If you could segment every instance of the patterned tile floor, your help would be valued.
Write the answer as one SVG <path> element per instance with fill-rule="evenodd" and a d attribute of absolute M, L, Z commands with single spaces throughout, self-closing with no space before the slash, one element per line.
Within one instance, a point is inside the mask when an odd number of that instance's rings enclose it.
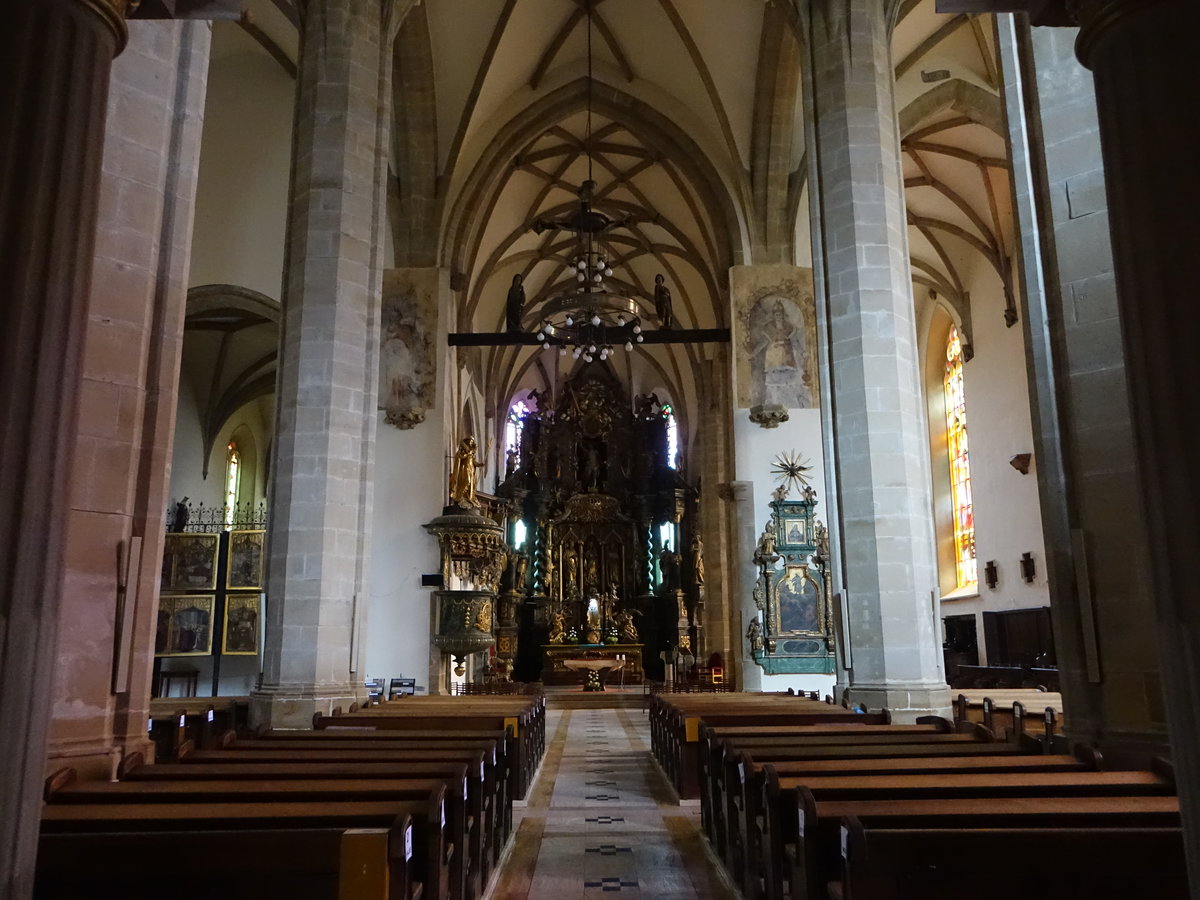
<path fill-rule="evenodd" d="M 549 710 L 547 728 L 551 738 L 543 765 L 526 804 L 514 809 L 515 839 L 489 896 L 494 900 L 576 900 L 615 893 L 624 898 L 652 897 L 656 900 L 733 900 L 739 896 L 726 882 L 699 833 L 699 809 L 694 806 L 680 806 L 649 755 L 649 727 L 643 711 L 621 709 Z"/>

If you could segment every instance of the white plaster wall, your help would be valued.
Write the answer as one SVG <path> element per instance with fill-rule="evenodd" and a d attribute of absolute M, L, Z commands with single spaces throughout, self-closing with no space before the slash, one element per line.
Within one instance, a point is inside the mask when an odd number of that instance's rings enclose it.
<path fill-rule="evenodd" d="M 255 445 L 253 467 L 247 466 L 246 475 L 254 478 L 254 503 L 266 502 L 266 451 L 273 434 L 273 423 L 264 418 L 262 401 L 256 400 L 243 405 L 228 419 L 214 441 L 209 456 L 208 478 L 203 477 L 203 448 L 198 409 L 188 379 L 181 378 L 172 465 L 170 498 L 174 502 L 187 495 L 192 505 L 219 506 L 224 503 L 224 481 L 226 461 L 226 448 L 233 432 L 244 425 L 252 432 Z"/>
<path fill-rule="evenodd" d="M 275 298 L 282 295 L 282 276 L 295 85 L 293 79 L 241 29 L 232 23 L 216 22 L 213 31 L 213 49 L 201 149 L 189 286 L 220 283 L 243 285 Z"/>
<path fill-rule="evenodd" d="M 203 502 L 207 505 L 219 501 L 219 493 L 213 497 L 209 489 L 213 486 L 202 479 L 203 461 L 203 447 L 199 414 L 194 393 L 187 377 L 182 377 L 179 382 L 175 432 L 172 448 L 169 497 L 172 504 L 187 496 L 193 502 Z"/>
<path fill-rule="evenodd" d="M 964 375 L 979 578 L 978 591 L 962 596 L 942 597 L 941 616 L 975 614 L 981 664 L 986 663 L 982 612 L 1049 606 L 1044 539 L 1037 491 L 1036 456 L 1027 475 L 1022 475 L 1008 463 L 1015 454 L 1034 451 L 1022 323 L 1006 328 L 1003 318 L 1003 300 L 993 275 L 983 273 L 968 285 L 972 299 L 972 341 L 976 355 L 964 366 Z M 1037 574 L 1030 584 L 1021 579 L 1018 562 L 1025 551 L 1033 554 Z M 987 588 L 984 578 L 984 564 L 995 559 L 999 575 L 996 589 Z M 932 477 L 949 479 L 944 466 L 936 465 Z M 940 422 L 931 422 L 931 433 L 945 428 Z M 930 355 L 941 350 L 930 345 L 924 351 Z"/>
<path fill-rule="evenodd" d="M 421 525 L 439 515 L 445 500 L 443 438 L 439 418 L 430 415 L 425 422 L 405 432 L 385 423 L 380 412 L 376 442 L 374 521 L 370 566 L 368 626 L 364 670 L 366 678 L 416 677 L 419 687 L 429 685 L 429 623 L 433 589 L 420 586 L 421 574 L 439 572 L 438 543 Z"/>

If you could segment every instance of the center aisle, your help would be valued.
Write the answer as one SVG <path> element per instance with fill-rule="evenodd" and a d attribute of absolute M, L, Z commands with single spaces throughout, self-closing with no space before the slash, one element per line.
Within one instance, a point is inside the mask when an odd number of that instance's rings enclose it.
<path fill-rule="evenodd" d="M 618 892 L 624 897 L 652 897 L 656 900 L 732 900 L 738 896 L 725 881 L 701 839 L 698 805 L 681 807 L 649 755 L 649 722 L 641 709 L 550 709 L 547 714 L 547 734 L 552 735 L 541 770 L 529 795 L 528 806 L 514 808 L 515 840 L 490 896 L 495 900 L 565 900 Z"/>

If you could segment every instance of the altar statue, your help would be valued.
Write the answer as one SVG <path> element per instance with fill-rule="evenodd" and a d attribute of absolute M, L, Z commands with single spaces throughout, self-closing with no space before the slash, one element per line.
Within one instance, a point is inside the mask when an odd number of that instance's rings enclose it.
<path fill-rule="evenodd" d="M 550 621 L 548 635 L 548 643 L 553 644 L 560 644 L 565 642 L 565 619 L 564 614 L 560 611 L 553 611 L 549 617 Z"/>
<path fill-rule="evenodd" d="M 705 581 L 705 573 L 702 541 L 699 535 L 693 537 L 691 546 L 692 565 L 696 585 L 704 585 Z"/>
<path fill-rule="evenodd" d="M 634 644 L 639 642 L 640 638 L 634 622 L 633 614 L 628 610 L 620 610 L 614 617 L 614 621 L 620 633 L 622 643 Z"/>
<path fill-rule="evenodd" d="M 451 473 L 449 491 L 451 501 L 461 507 L 480 507 L 476 497 L 477 469 L 486 466 L 486 460 L 476 460 L 477 443 L 472 435 L 462 440 L 455 455 L 455 461 Z"/>

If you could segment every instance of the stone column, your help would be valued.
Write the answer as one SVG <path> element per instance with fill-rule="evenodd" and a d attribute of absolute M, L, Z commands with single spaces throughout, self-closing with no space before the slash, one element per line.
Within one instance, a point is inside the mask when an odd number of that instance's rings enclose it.
<path fill-rule="evenodd" d="M 830 337 L 831 397 L 835 398 L 832 469 L 838 473 L 844 564 L 844 607 L 848 621 L 851 699 L 873 708 L 888 707 L 904 718 L 949 710 L 949 694 L 941 667 L 927 437 L 919 376 L 889 29 L 888 3 L 877 0 L 833 0 L 812 5 L 810 34 L 815 98 L 815 154 L 822 215 L 813 228 L 821 231 L 825 284 L 817 303 L 825 303 Z"/>
<path fill-rule="evenodd" d="M 263 687 L 253 695 L 252 720 L 278 727 L 307 727 L 313 713 L 346 704 L 362 693 L 356 657 L 366 603 L 364 568 L 368 555 L 376 417 L 387 127 L 388 61 L 382 0 L 313 0 L 306 4 L 302 33 L 277 401 L 277 434 L 272 475 L 267 626 Z"/>
<path fill-rule="evenodd" d="M 1200 331 L 1200 311 L 1195 298 L 1194 257 L 1200 242 L 1200 172 L 1195 165 L 1200 148 L 1191 119 L 1200 107 L 1200 82 L 1196 80 L 1195 59 L 1200 37 L 1200 6 L 1192 0 L 1131 1 L 1127 0 L 1084 0 L 1079 6 L 1081 30 L 1075 47 L 1080 60 L 1094 72 L 1126 364 L 1140 473 L 1140 496 L 1127 501 L 1143 505 L 1150 542 L 1150 570 L 1130 575 L 1150 578 L 1157 601 L 1163 684 L 1180 793 L 1193 897 L 1200 897 L 1200 671 L 1200 586 L 1194 564 L 1197 537 L 1200 533 L 1200 471 L 1200 436 L 1192 412 L 1200 387 L 1195 341 Z"/>
<path fill-rule="evenodd" d="M 129 45 L 113 66 L 101 178 L 97 244 L 87 323 L 75 459 L 53 693 L 53 719 L 48 750 L 51 767 L 72 766 L 83 777 L 109 778 L 123 754 L 136 750 L 153 753 L 146 731 L 171 451 L 173 438 L 194 204 L 211 29 L 202 22 L 136 21 L 130 24 Z M 140 560 L 122 570 L 134 537 L 143 539 Z M 114 678 L 111 646 L 128 646 Z M 123 584 L 125 616 L 119 615 L 118 595 Z"/>
<path fill-rule="evenodd" d="M 106 101 L 112 60 L 125 43 L 124 2 L 47 1 L 7 5 L 0 30 L 0 249 L 0 380 L 4 385 L 0 405 L 0 603 L 0 782 L 0 898 L 31 895 L 58 615 L 84 332 L 86 328 Z"/>

